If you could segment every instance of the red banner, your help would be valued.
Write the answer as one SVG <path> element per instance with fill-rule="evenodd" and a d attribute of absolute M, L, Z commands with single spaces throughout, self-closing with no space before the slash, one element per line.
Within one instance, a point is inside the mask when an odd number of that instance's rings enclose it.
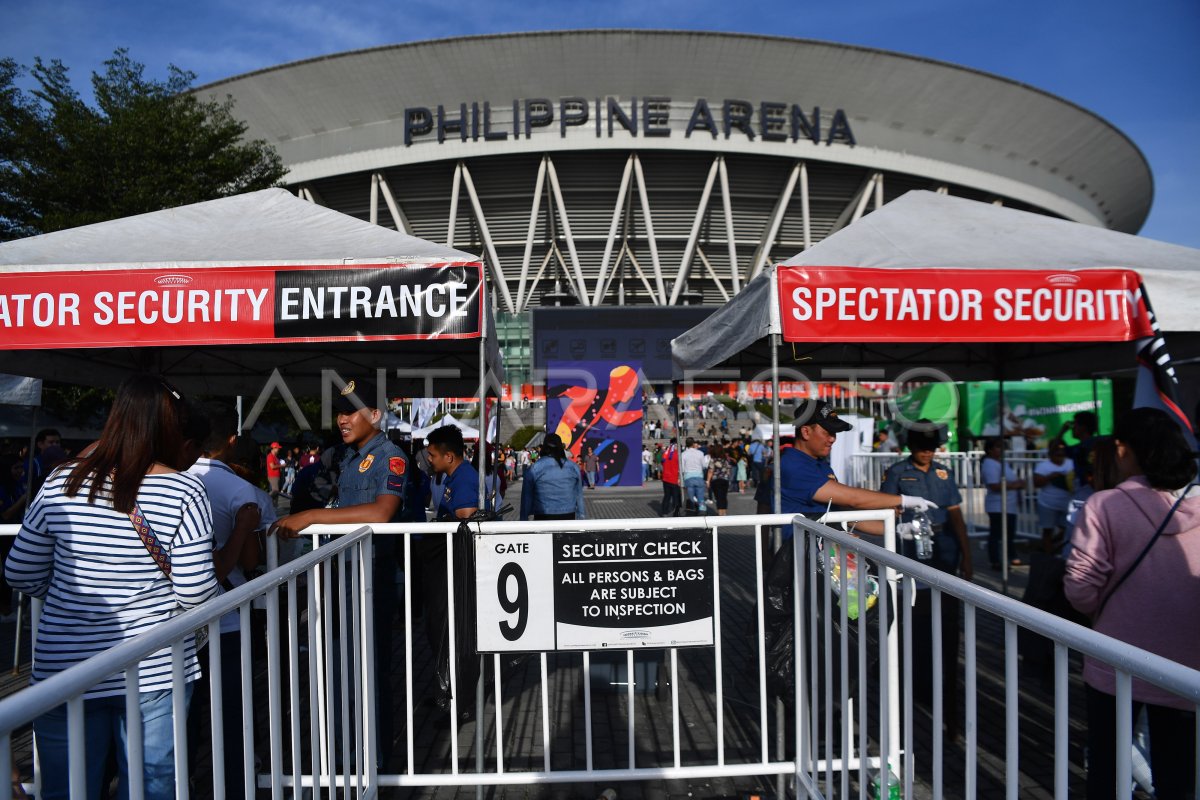
<path fill-rule="evenodd" d="M 76 348 L 332 341 L 357 341 L 479 337 L 482 330 L 482 266 L 477 263 L 458 264 L 303 267 L 244 267 L 75 271 L 71 272 L 13 272 L 0 274 L 0 327 L 8 349 Z"/>
<path fill-rule="evenodd" d="M 1133 270 L 1108 269 L 1075 271 L 951 269 L 884 269 L 845 267 L 781 267 L 777 269 L 783 339 L 800 342 L 911 342 L 1126 341 L 1150 335 L 1150 322 L 1139 290 L 1140 278 Z"/>

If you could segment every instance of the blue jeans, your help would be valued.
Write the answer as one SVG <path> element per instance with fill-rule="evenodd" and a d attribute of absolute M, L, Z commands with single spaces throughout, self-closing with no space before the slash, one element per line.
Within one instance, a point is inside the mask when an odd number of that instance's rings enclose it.
<path fill-rule="evenodd" d="M 685 479 L 684 484 L 689 502 L 697 511 L 702 510 L 705 502 L 706 492 L 706 487 L 704 477 L 691 477 Z"/>
<path fill-rule="evenodd" d="M 100 797 L 102 779 L 109 749 L 115 745 L 119 779 L 116 800 L 129 800 L 125 696 L 115 696 L 84 701 L 84 759 L 86 766 L 86 798 Z M 144 789 L 147 800 L 169 800 L 175 796 L 174 743 L 171 689 L 141 693 L 139 702 L 143 728 Z M 42 799 L 53 800 L 69 798 L 68 723 L 65 703 L 34 721 L 39 756 L 42 766 Z M 193 683 L 187 683 L 185 690 L 185 708 L 191 697 Z"/>

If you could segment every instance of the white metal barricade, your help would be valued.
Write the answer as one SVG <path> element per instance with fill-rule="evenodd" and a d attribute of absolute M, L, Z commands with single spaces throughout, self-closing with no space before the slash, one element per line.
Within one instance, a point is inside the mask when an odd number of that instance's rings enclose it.
<path fill-rule="evenodd" d="M 403 693 L 396 705 L 404 717 L 402 773 L 382 773 L 375 704 L 376 676 L 373 611 L 372 543 L 395 536 L 409 573 L 420 568 L 413 555 L 414 534 L 454 544 L 456 524 L 324 526 L 313 537 L 340 534 L 314 551 L 88 662 L 0 702 L 0 758 L 10 758 L 12 731 L 66 700 L 78 720 L 84 691 L 107 675 L 126 669 L 134 686 L 138 660 L 167 645 L 180 652 L 187 633 L 205 623 L 214 634 L 223 613 L 241 611 L 243 653 L 251 653 L 249 603 L 262 596 L 268 609 L 265 691 L 253 692 L 252 659 L 242 658 L 245 764 L 254 764 L 255 710 L 266 721 L 257 743 L 264 767 L 255 784 L 277 797 L 314 787 L 370 798 L 382 787 L 478 786 L 777 776 L 811 797 L 851 797 L 874 776 L 885 781 L 889 766 L 902 775 L 903 795 L 910 798 L 920 768 L 914 753 L 929 751 L 928 780 L 934 796 L 977 796 L 980 730 L 1000 722 L 978 717 L 976 612 L 998 615 L 1004 623 L 1004 770 L 1009 797 L 1018 796 L 1020 717 L 1017 682 L 1017 629 L 1026 628 L 1054 640 L 1054 780 L 1056 797 L 1066 797 L 1068 710 L 1066 691 L 1069 652 L 1085 653 L 1115 665 L 1122 675 L 1117 703 L 1129 709 L 1129 675 L 1144 679 L 1200 704 L 1200 674 L 1061 620 L 823 525 L 785 515 L 469 524 L 471 534 L 654 531 L 711 542 L 714 641 L 710 648 L 664 651 L 669 696 L 639 702 L 635 652 L 625 649 L 621 696 L 599 698 L 592 691 L 591 669 L 599 658 L 587 650 L 554 658 L 574 662 L 551 673 L 546 652 L 533 653 L 527 673 L 537 673 L 533 685 L 508 688 L 500 654 L 484 656 L 492 680 L 459 686 L 453 558 L 444 562 L 448 607 L 451 734 L 445 759 L 426 753 L 432 732 L 418 726 L 418 665 L 429 662 L 427 649 L 416 637 L 411 573 L 404 581 Z M 965 786 L 946 789 L 941 615 L 932 614 L 933 698 L 930 742 L 915 741 L 912 621 L 918 580 L 934 607 L 961 601 L 965 642 Z M 768 591 L 763 539 L 779 525 L 793 525 L 789 610 L 794 649 L 791 692 L 768 689 Z M 626 749 L 605 754 L 597 750 L 597 712 L 614 705 L 625 720 Z M 881 520 L 894 540 L 893 516 L 884 511 L 831 513 L 828 523 Z M 582 720 L 564 718 L 562 688 L 572 679 L 582 686 Z M 586 740 L 579 753 L 552 746 L 561 726 L 581 724 Z M 517 691 L 528 701 L 528 729 L 519 735 L 505 710 Z M 658 744 L 637 741 L 636 727 L 650 713 L 666 721 Z M 464 706 L 477 709 L 473 743 L 462 741 L 457 722 Z M 690 710 L 681 702 L 690 682 L 709 698 L 708 711 Z M 221 753 L 219 689 L 214 692 L 212 753 Z M 1128 734 L 1123 734 L 1118 776 L 1128 777 Z M 706 725 L 712 747 L 691 744 Z M 83 773 L 72 740 L 72 780 Z M 176 723 L 177 752 L 186 752 L 186 735 Z M 223 797 L 220 767 L 216 767 L 214 797 Z M 852 613 L 849 589 L 857 588 L 858 613 Z M 138 734 L 131 731 L 131 753 L 136 764 Z M 881 587 L 870 609 L 872 579 Z M 180 789 L 186 786 L 186 763 L 181 763 Z"/>
<path fill-rule="evenodd" d="M 928 777 L 933 797 L 976 798 L 978 791 L 979 733 L 1000 722 L 979 717 L 977 612 L 998 616 L 1003 622 L 1004 710 L 1003 784 L 1008 798 L 1015 800 L 1022 790 L 1019 778 L 1023 711 L 1018 680 L 1018 630 L 1026 629 L 1053 641 L 1053 795 L 1061 800 L 1068 792 L 1068 727 L 1072 712 L 1082 719 L 1082 709 L 1068 706 L 1068 663 L 1072 651 L 1113 665 L 1117 675 L 1116 796 L 1128 796 L 1131 783 L 1131 678 L 1136 677 L 1175 694 L 1197 707 L 1197 724 L 1200 728 L 1200 672 L 1170 661 L 825 526 L 799 517 L 794 520 L 797 631 L 804 625 L 803 605 L 831 611 L 809 627 L 809 660 L 797 663 L 796 692 L 805 708 L 797 717 L 797 785 L 805 787 L 809 797 L 852 797 L 851 772 L 855 767 L 848 715 L 857 703 L 860 751 L 867 738 L 868 705 L 880 708 L 878 734 L 883 752 L 896 753 L 894 726 L 884 725 L 882 709 L 891 709 L 896 675 L 902 675 L 902 759 L 889 756 L 890 767 L 900 772 L 903 797 L 912 797 L 919 767 Z M 961 602 L 965 640 L 965 709 L 964 786 L 946 787 L 943 701 L 946 677 L 942 669 L 942 604 Z M 917 742 L 914 723 L 914 683 L 913 612 L 918 592 L 931 607 L 932 723 L 929 727 L 930 741 Z M 868 596 L 868 563 L 876 572 L 900 575 L 899 593 L 879 592 L 876 618 L 868 624 L 866 613 L 851 619 L 842 593 L 851 586 L 840 581 L 852 563 L 856 566 L 858 598 Z M 898 662 L 890 645 L 878 644 L 878 670 L 873 684 L 868 673 L 867 625 L 877 625 L 882 644 L 890 612 L 899 620 L 904 654 Z M 856 668 L 860 678 L 857 698 L 848 692 L 848 673 Z M 877 785 L 886 785 L 888 765 L 873 763 Z M 917 749 L 930 751 L 932 764 L 918 764 Z M 849 633 L 857 633 L 857 653 L 849 652 Z M 840 694 L 835 696 L 830 676 L 839 676 Z M 1200 766 L 1200 738 L 1198 734 L 1196 763 Z"/>
<path fill-rule="evenodd" d="M 12 764 L 13 733 L 62 703 L 68 704 L 68 763 L 35 766 L 32 790 L 39 795 L 42 769 L 66 770 L 72 797 L 85 797 L 87 749 L 96 745 L 85 740 L 86 690 L 115 674 L 125 673 L 130 797 L 142 798 L 143 739 L 138 708 L 138 664 L 152 653 L 170 647 L 174 693 L 173 727 L 177 797 L 188 797 L 188 745 L 184 693 L 184 649 L 186 639 L 199 627 L 207 627 L 210 664 L 221 664 L 220 619 L 230 611 L 240 613 L 243 776 L 224 775 L 225 753 L 222 720 L 222 670 L 214 669 L 204 680 L 212 680 L 211 746 L 199 748 L 211 763 L 213 798 L 223 799 L 228 781 L 242 781 L 245 796 L 252 797 L 256 786 L 270 788 L 274 797 L 283 796 L 285 755 L 293 770 L 286 783 L 298 783 L 305 764 L 301 755 L 301 665 L 320 679 L 308 681 L 308 708 L 316 708 L 318 683 L 322 686 L 324 701 L 319 714 L 309 714 L 310 767 L 306 780 L 366 797 L 375 794 L 375 721 L 372 704 L 363 699 L 374 696 L 373 637 L 362 633 L 372 629 L 371 529 L 352 525 L 348 535 L 106 651 L 0 701 L 0 765 Z M 262 597 L 266 607 L 266 700 L 256 690 L 253 671 L 251 605 Z M 270 745 L 265 774 L 255 775 L 255 715 L 265 707 Z M 307 621 L 306 643 L 322 642 L 322 648 L 301 649 L 300 606 L 296 595 L 302 583 L 308 592 L 303 617 Z M 286 627 L 281 630 L 280 589 L 286 593 Z M 285 725 L 284 670 L 289 688 Z"/>
<path fill-rule="evenodd" d="M 969 530 L 978 531 L 977 536 L 986 535 L 988 520 L 984 508 L 985 487 L 980 476 L 980 463 L 984 455 L 982 451 L 938 453 L 934 459 L 947 465 L 963 497 L 962 509 Z M 1016 535 L 1023 538 L 1041 539 L 1037 511 L 1037 488 L 1034 483 L 1034 469 L 1045 457 L 1045 452 L 1006 453 L 1005 463 L 1017 473 L 1017 480 L 1011 484 L 1010 489 L 1017 492 L 1017 506 L 1009 511 L 1017 517 Z M 907 453 L 855 453 L 849 459 L 851 473 L 846 481 L 849 485 L 878 489 L 889 466 L 905 457 Z"/>

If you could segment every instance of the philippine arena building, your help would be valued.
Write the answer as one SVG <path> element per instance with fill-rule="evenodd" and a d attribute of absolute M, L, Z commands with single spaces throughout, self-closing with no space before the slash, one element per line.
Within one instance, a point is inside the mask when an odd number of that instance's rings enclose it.
<path fill-rule="evenodd" d="M 371 222 L 479 254 L 486 263 L 511 383 L 525 384 L 539 361 L 530 320 L 540 308 L 571 315 L 580 328 L 661 328 L 673 335 L 692 324 L 701 308 L 722 304 L 767 264 L 788 258 L 911 189 L 927 189 L 1135 234 L 1149 213 L 1153 190 L 1152 172 L 1139 148 L 1119 130 L 1092 112 L 1034 87 L 962 66 L 880 50 L 819 41 L 713 32 L 599 30 L 490 35 L 402 44 L 330 55 L 230 78 L 198 89 L 203 96 L 232 97 L 249 136 L 274 145 L 289 171 L 285 184 L 302 197 Z M 647 353 L 647 373 L 662 367 L 661 353 Z"/>

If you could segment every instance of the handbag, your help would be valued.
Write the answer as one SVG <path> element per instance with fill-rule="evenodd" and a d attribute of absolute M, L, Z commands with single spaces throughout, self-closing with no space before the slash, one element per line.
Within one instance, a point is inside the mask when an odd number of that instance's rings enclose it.
<path fill-rule="evenodd" d="M 165 550 L 159 542 L 149 521 L 136 502 L 128 516 L 133 526 L 144 546 L 163 574 L 169 581 L 171 574 L 171 562 L 169 552 Z M 197 652 L 208 643 L 208 626 L 202 626 L 194 631 Z"/>
<path fill-rule="evenodd" d="M 1093 621 L 1098 620 L 1109 600 L 1140 564 L 1162 533 L 1179 506 L 1197 484 L 1193 483 L 1185 487 L 1181 492 L 1179 497 L 1168 512 L 1149 541 L 1138 556 L 1104 598 L 1093 617 Z"/>

